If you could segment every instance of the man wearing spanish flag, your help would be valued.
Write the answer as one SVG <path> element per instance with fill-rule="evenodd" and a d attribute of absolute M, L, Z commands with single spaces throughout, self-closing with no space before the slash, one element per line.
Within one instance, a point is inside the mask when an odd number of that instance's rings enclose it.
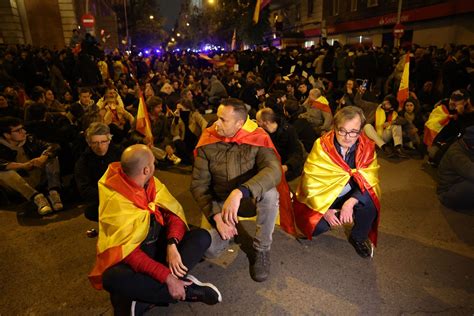
<path fill-rule="evenodd" d="M 468 111 L 470 106 L 468 101 L 470 96 L 466 90 L 456 90 L 451 94 L 450 99 L 444 99 L 434 108 L 425 124 L 424 131 L 424 142 L 428 149 L 428 155 L 430 163 L 436 165 L 440 162 L 442 157 L 450 145 L 455 142 L 462 131 L 464 123 L 463 118 Z"/>
<path fill-rule="evenodd" d="M 166 304 L 182 300 L 215 304 L 221 301 L 221 295 L 213 284 L 202 283 L 188 273 L 191 268 L 199 262 L 211 241 L 208 232 L 202 229 L 188 231 L 182 207 L 161 182 L 154 177 L 154 156 L 147 145 L 134 145 L 127 148 L 121 156 L 121 161 L 112 163 L 99 181 L 99 231 L 96 262 L 89 276 L 92 286 L 97 289 L 105 289 L 110 292 L 115 314 L 121 314 L 132 306 L 132 314 L 138 311 L 142 312 L 150 304 Z"/>
<path fill-rule="evenodd" d="M 305 163 L 304 170 L 296 194 L 294 205 L 295 221 L 297 226 L 309 239 L 327 231 L 332 227 L 354 223 L 349 241 L 361 257 L 365 258 L 373 256 L 373 246 L 377 241 L 377 228 L 380 217 L 380 192 L 378 174 L 379 167 L 376 156 L 374 143 L 360 130 L 366 121 L 361 109 L 353 106 L 348 106 L 337 112 L 334 118 L 334 128 L 317 140 Z"/>
<path fill-rule="evenodd" d="M 279 208 L 279 191 L 282 175 L 281 165 L 274 146 L 268 134 L 255 123 L 248 118 L 248 111 L 244 103 L 237 99 L 230 98 L 224 100 L 218 108 L 217 114 L 218 120 L 210 127 L 205 129 L 196 147 L 194 168 L 192 176 L 191 191 L 207 220 L 211 225 L 210 230 L 212 241 L 211 245 L 206 253 L 206 257 L 216 257 L 228 247 L 230 240 L 237 235 L 237 228 L 238 216 L 250 217 L 244 213 L 245 205 L 256 206 L 256 231 L 253 243 L 255 257 L 251 264 L 250 273 L 253 280 L 261 282 L 268 278 L 270 267 L 270 259 L 269 254 L 272 241 L 272 235 Z M 280 206 L 284 206 L 284 202 L 280 202 Z M 283 194 L 280 197 L 288 196 Z"/>

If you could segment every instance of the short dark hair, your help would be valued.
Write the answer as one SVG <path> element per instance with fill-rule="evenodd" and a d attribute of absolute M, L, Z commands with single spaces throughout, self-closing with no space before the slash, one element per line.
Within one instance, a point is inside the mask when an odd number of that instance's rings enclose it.
<path fill-rule="evenodd" d="M 88 88 L 80 88 L 79 90 L 79 94 L 86 93 L 91 93 L 91 90 Z"/>
<path fill-rule="evenodd" d="M 35 86 L 32 90 L 31 95 L 31 99 L 36 102 L 45 94 L 45 89 L 40 86 Z"/>
<path fill-rule="evenodd" d="M 160 97 L 154 96 L 150 96 L 152 97 L 148 97 L 146 101 L 147 108 L 149 112 L 152 112 L 154 108 L 159 106 L 161 109 L 162 111 L 163 109 L 163 101 Z"/>
<path fill-rule="evenodd" d="M 22 120 L 19 119 L 19 118 L 8 116 L 4 117 L 1 117 L 0 120 L 0 132 L 2 137 L 4 133 L 10 133 L 12 127 L 15 127 L 23 124 Z"/>
<path fill-rule="evenodd" d="M 264 108 L 260 110 L 259 111 L 260 117 L 262 121 L 267 122 L 273 123 L 276 122 L 276 116 L 274 111 L 270 108 Z"/>
<path fill-rule="evenodd" d="M 221 105 L 226 106 L 231 106 L 236 114 L 237 114 L 238 118 L 244 120 L 244 121 L 247 119 L 248 111 L 246 106 L 244 102 L 238 99 L 234 98 L 226 98 L 221 101 Z"/>

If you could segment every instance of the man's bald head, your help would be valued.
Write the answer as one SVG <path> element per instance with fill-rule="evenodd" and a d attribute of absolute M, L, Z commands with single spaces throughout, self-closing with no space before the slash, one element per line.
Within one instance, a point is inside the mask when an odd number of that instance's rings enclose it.
<path fill-rule="evenodd" d="M 142 174 L 145 167 L 149 167 L 150 163 L 153 164 L 154 160 L 153 154 L 148 146 L 141 144 L 138 144 L 127 147 L 121 155 L 121 163 L 122 169 L 126 175 L 130 177 L 134 177 L 138 176 Z"/>
<path fill-rule="evenodd" d="M 309 94 L 312 98 L 316 99 L 320 97 L 322 95 L 321 90 L 317 88 L 314 88 L 310 90 Z"/>

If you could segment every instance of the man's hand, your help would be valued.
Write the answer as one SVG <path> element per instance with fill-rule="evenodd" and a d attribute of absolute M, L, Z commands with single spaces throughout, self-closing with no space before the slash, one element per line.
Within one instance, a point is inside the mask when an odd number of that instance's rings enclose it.
<path fill-rule="evenodd" d="M 181 257 L 177 248 L 175 244 L 172 244 L 167 246 L 167 261 L 170 269 L 175 276 L 180 277 L 184 277 L 189 269 L 182 263 Z"/>
<path fill-rule="evenodd" d="M 49 157 L 46 155 L 41 155 L 40 157 L 34 158 L 30 160 L 31 165 L 37 168 L 40 168 L 45 164 Z"/>
<path fill-rule="evenodd" d="M 342 224 L 351 223 L 353 222 L 353 210 L 354 206 L 358 203 L 358 200 L 352 197 L 351 197 L 344 203 L 341 209 L 340 216 L 340 220 Z"/>
<path fill-rule="evenodd" d="M 286 165 L 282 165 L 283 172 L 286 173 L 288 170 L 288 166 Z"/>
<path fill-rule="evenodd" d="M 324 215 L 323 216 L 326 221 L 331 225 L 329 226 L 338 226 L 342 225 L 340 221 L 335 214 L 336 214 L 336 210 L 334 209 L 328 209 Z"/>
<path fill-rule="evenodd" d="M 234 227 L 238 222 L 238 217 L 237 215 L 240 204 L 241 199 L 243 195 L 241 191 L 237 189 L 234 189 L 229 195 L 227 199 L 225 201 L 222 208 L 222 218 L 225 224 L 232 224 Z"/>
<path fill-rule="evenodd" d="M 223 223 L 222 215 L 223 214 L 219 213 L 213 216 L 216 224 L 216 228 L 220 236 L 223 240 L 228 240 L 238 234 L 237 229 L 235 225 Z"/>
<path fill-rule="evenodd" d="M 390 123 L 389 122 L 385 122 L 383 125 L 384 130 L 385 129 L 389 127 L 390 125 Z"/>
<path fill-rule="evenodd" d="M 186 296 L 185 287 L 190 285 L 193 283 L 189 281 L 188 282 L 181 280 L 180 280 L 173 275 L 174 274 L 169 274 L 165 282 L 168 288 L 168 290 L 172 298 L 178 300 L 185 300 Z"/>

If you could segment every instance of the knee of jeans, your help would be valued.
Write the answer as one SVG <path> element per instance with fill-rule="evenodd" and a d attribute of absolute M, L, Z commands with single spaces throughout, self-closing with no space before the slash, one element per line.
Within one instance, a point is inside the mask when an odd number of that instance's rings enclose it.
<path fill-rule="evenodd" d="M 279 194 L 276 188 L 274 187 L 273 187 L 262 195 L 262 199 L 268 200 L 271 201 L 278 201 L 279 195 Z"/>
<path fill-rule="evenodd" d="M 227 247 L 228 243 L 222 240 L 220 236 L 216 230 L 214 236 L 213 231 L 211 231 L 210 234 L 212 240 L 204 255 L 207 258 L 217 258 Z"/>
<path fill-rule="evenodd" d="M 20 180 L 24 180 L 23 179 L 16 171 L 12 170 L 7 170 L 9 171 L 2 171 L 1 174 L 2 180 L 9 183 L 12 182 Z"/>

